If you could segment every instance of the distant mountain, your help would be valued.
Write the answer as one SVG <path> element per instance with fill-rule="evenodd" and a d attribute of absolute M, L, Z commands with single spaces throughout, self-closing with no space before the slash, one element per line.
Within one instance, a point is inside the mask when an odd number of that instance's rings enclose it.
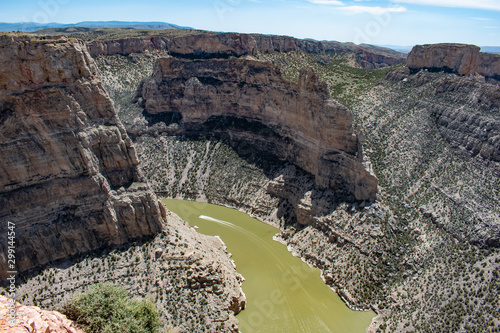
<path fill-rule="evenodd" d="M 4 32 L 15 31 L 19 31 L 30 32 L 35 31 L 40 29 L 51 28 L 60 28 L 68 26 L 64 24 L 55 23 L 51 23 L 43 24 L 31 22 L 24 22 L 22 23 L 0 23 L 0 31 Z"/>
<path fill-rule="evenodd" d="M 87 21 L 74 24 L 78 27 L 99 28 L 124 28 L 147 29 L 154 29 L 158 30 L 171 29 L 192 29 L 191 27 L 187 27 L 181 26 L 174 24 L 162 22 L 138 22 L 116 21 L 103 21 L 105 22 L 97 21 Z"/>
<path fill-rule="evenodd" d="M 0 31 L 6 32 L 9 31 L 18 31 L 31 32 L 43 29 L 66 28 L 74 27 L 83 28 L 123 28 L 146 29 L 164 30 L 165 29 L 191 29 L 191 28 L 163 22 L 138 22 L 116 21 L 86 21 L 73 24 L 50 23 L 44 24 L 31 22 L 15 23 L 0 23 Z"/>

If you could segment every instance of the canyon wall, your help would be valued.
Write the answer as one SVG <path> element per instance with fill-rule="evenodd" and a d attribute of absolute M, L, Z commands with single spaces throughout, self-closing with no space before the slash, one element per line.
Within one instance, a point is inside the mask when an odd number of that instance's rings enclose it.
<path fill-rule="evenodd" d="M 186 60 L 173 58 L 157 59 L 153 75 L 142 82 L 138 89 L 138 98 L 149 115 L 175 114 L 182 119 L 179 126 L 169 130 L 176 135 L 188 133 L 208 136 L 217 135 L 231 141 L 245 142 L 255 148 L 301 167 L 315 176 L 317 184 L 325 188 L 334 188 L 346 198 L 372 201 L 376 198 L 377 180 L 365 170 L 362 163 L 363 156 L 359 137 L 353 132 L 352 117 L 347 108 L 332 100 L 327 85 L 311 70 L 302 70 L 297 84 L 286 80 L 276 66 L 267 62 L 239 59 Z"/>
<path fill-rule="evenodd" d="M 500 55 L 485 53 L 480 52 L 480 48 L 474 45 L 442 43 L 444 44 L 438 44 L 416 45 L 409 54 L 407 60 L 407 65 L 412 73 L 418 72 L 422 69 L 426 69 L 430 71 L 442 71 L 464 75 L 473 75 L 477 73 L 489 79 L 500 80 Z"/>
<path fill-rule="evenodd" d="M 431 110 L 437 120 L 437 124 L 441 134 L 453 147 L 466 151 L 473 156 L 479 156 L 483 159 L 490 162 L 489 167 L 500 173 L 500 169 L 497 163 L 500 162 L 500 123 L 498 119 L 498 112 L 500 105 L 500 89 L 497 84 L 491 84 L 461 76 L 482 75 L 489 79 L 491 83 L 497 83 L 493 80 L 500 78 L 500 55 L 480 53 L 478 47 L 473 45 L 453 44 L 435 44 L 431 45 L 415 46 L 408 57 L 408 69 L 401 68 L 388 73 L 386 78 L 392 81 L 399 81 L 406 78 L 407 82 L 420 86 L 428 84 L 434 86 L 434 94 L 447 102 L 443 103 L 434 102 L 425 106 Z M 461 75 L 441 76 L 424 75 L 424 73 L 408 76 L 419 72 L 422 68 L 431 71 L 443 71 Z M 461 100 L 460 107 L 457 107 L 457 100 Z"/>
<path fill-rule="evenodd" d="M 450 74 L 423 72 L 411 74 L 408 68 L 399 68 L 387 73 L 385 80 L 402 85 L 407 89 L 419 91 L 421 97 L 406 103 L 404 107 L 427 115 L 427 121 L 438 134 L 437 143 L 442 138 L 446 144 L 442 146 L 449 150 L 458 161 L 444 163 L 444 170 L 436 172 L 432 197 L 434 202 L 441 196 L 443 202 L 447 202 L 448 208 L 443 204 L 423 204 L 419 209 L 436 223 L 458 237 L 483 246 L 500 246 L 500 220 L 497 206 L 498 196 L 498 177 L 500 173 L 500 90 L 499 84 L 491 84 L 475 78 Z M 429 148 L 427 154 L 436 154 L 429 160 L 445 158 L 437 154 L 438 148 Z M 468 167 L 456 168 L 464 160 L 468 163 Z"/>
<path fill-rule="evenodd" d="M 155 36 L 135 37 L 107 40 L 95 40 L 87 43 L 88 50 L 93 57 L 117 54 L 126 55 L 143 52 L 148 49 L 167 50 L 170 54 L 181 57 L 198 58 L 221 57 L 252 55 L 259 53 L 266 53 L 300 51 L 318 54 L 323 54 L 328 52 L 349 53 L 356 55 L 359 66 L 363 68 L 377 68 L 395 65 L 404 62 L 404 55 L 393 50 L 367 45 L 356 45 L 352 43 L 343 43 L 328 41 L 303 40 L 287 36 L 229 33 L 199 33 L 183 36 L 173 37 Z"/>
<path fill-rule="evenodd" d="M 97 74 L 97 69 L 83 42 L 64 38 L 48 39 L 16 34 L 0 35 L 0 181 L 0 275 L 7 273 L 7 240 L 8 222 L 15 223 L 16 243 L 16 268 L 20 273 L 49 262 L 103 247 L 120 244 L 136 238 L 160 232 L 163 220 L 158 201 L 139 171 L 136 153 L 131 141 L 117 116 L 112 102 L 103 88 Z"/>

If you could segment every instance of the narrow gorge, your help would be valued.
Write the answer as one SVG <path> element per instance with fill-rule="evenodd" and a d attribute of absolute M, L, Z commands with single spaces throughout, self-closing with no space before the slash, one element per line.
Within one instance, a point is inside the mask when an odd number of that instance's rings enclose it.
<path fill-rule="evenodd" d="M 195 200 L 234 208 L 281 229 L 276 237 L 293 254 L 320 271 L 324 282 L 341 296 L 350 308 L 373 310 L 377 315 L 367 332 L 495 332 L 500 326 L 498 295 L 500 289 L 499 130 L 500 109 L 499 56 L 480 52 L 477 46 L 454 44 L 416 45 L 406 60 L 399 52 L 373 46 L 296 39 L 291 37 L 181 30 L 154 32 L 99 29 L 63 37 L 10 34 L 1 35 L 0 112 L 0 229 L 13 220 L 22 245 L 19 249 L 19 293 L 22 303 L 57 309 L 70 295 L 87 289 L 92 284 L 105 280 L 126 286 L 130 294 L 155 299 L 168 328 L 192 332 L 238 332 L 237 314 L 247 305 L 240 286 L 245 278 L 238 274 L 223 244 L 216 238 L 203 236 L 158 202 L 158 198 Z"/>

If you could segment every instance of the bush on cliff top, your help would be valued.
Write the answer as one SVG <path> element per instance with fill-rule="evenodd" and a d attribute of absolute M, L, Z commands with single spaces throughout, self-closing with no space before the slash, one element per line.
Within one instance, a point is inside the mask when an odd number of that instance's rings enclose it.
<path fill-rule="evenodd" d="M 64 307 L 63 311 L 66 316 L 77 323 L 88 333 L 111 333 L 115 332 L 130 333 L 154 333 L 158 332 L 161 325 L 159 312 L 154 303 L 150 301 L 131 299 L 124 288 L 107 283 L 101 283 L 94 286 L 87 292 L 76 296 L 72 298 L 71 302 Z"/>

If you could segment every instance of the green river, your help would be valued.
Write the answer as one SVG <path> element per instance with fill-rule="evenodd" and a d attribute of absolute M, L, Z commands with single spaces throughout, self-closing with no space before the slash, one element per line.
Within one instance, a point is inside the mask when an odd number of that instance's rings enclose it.
<path fill-rule="evenodd" d="M 216 205 L 182 200 L 163 200 L 167 207 L 193 226 L 199 227 L 198 232 L 209 235 L 218 235 L 224 241 L 236 264 L 238 270 L 246 279 L 242 286 L 247 298 L 247 307 L 238 315 L 240 331 L 244 333 L 263 332 L 267 333 L 274 332 L 306 332 L 317 333 L 321 332 L 358 333 L 365 332 L 375 314 L 371 311 L 362 312 L 350 310 L 342 301 L 321 279 L 319 269 L 311 268 L 289 252 L 284 245 L 272 239 L 279 230 L 236 210 Z"/>

